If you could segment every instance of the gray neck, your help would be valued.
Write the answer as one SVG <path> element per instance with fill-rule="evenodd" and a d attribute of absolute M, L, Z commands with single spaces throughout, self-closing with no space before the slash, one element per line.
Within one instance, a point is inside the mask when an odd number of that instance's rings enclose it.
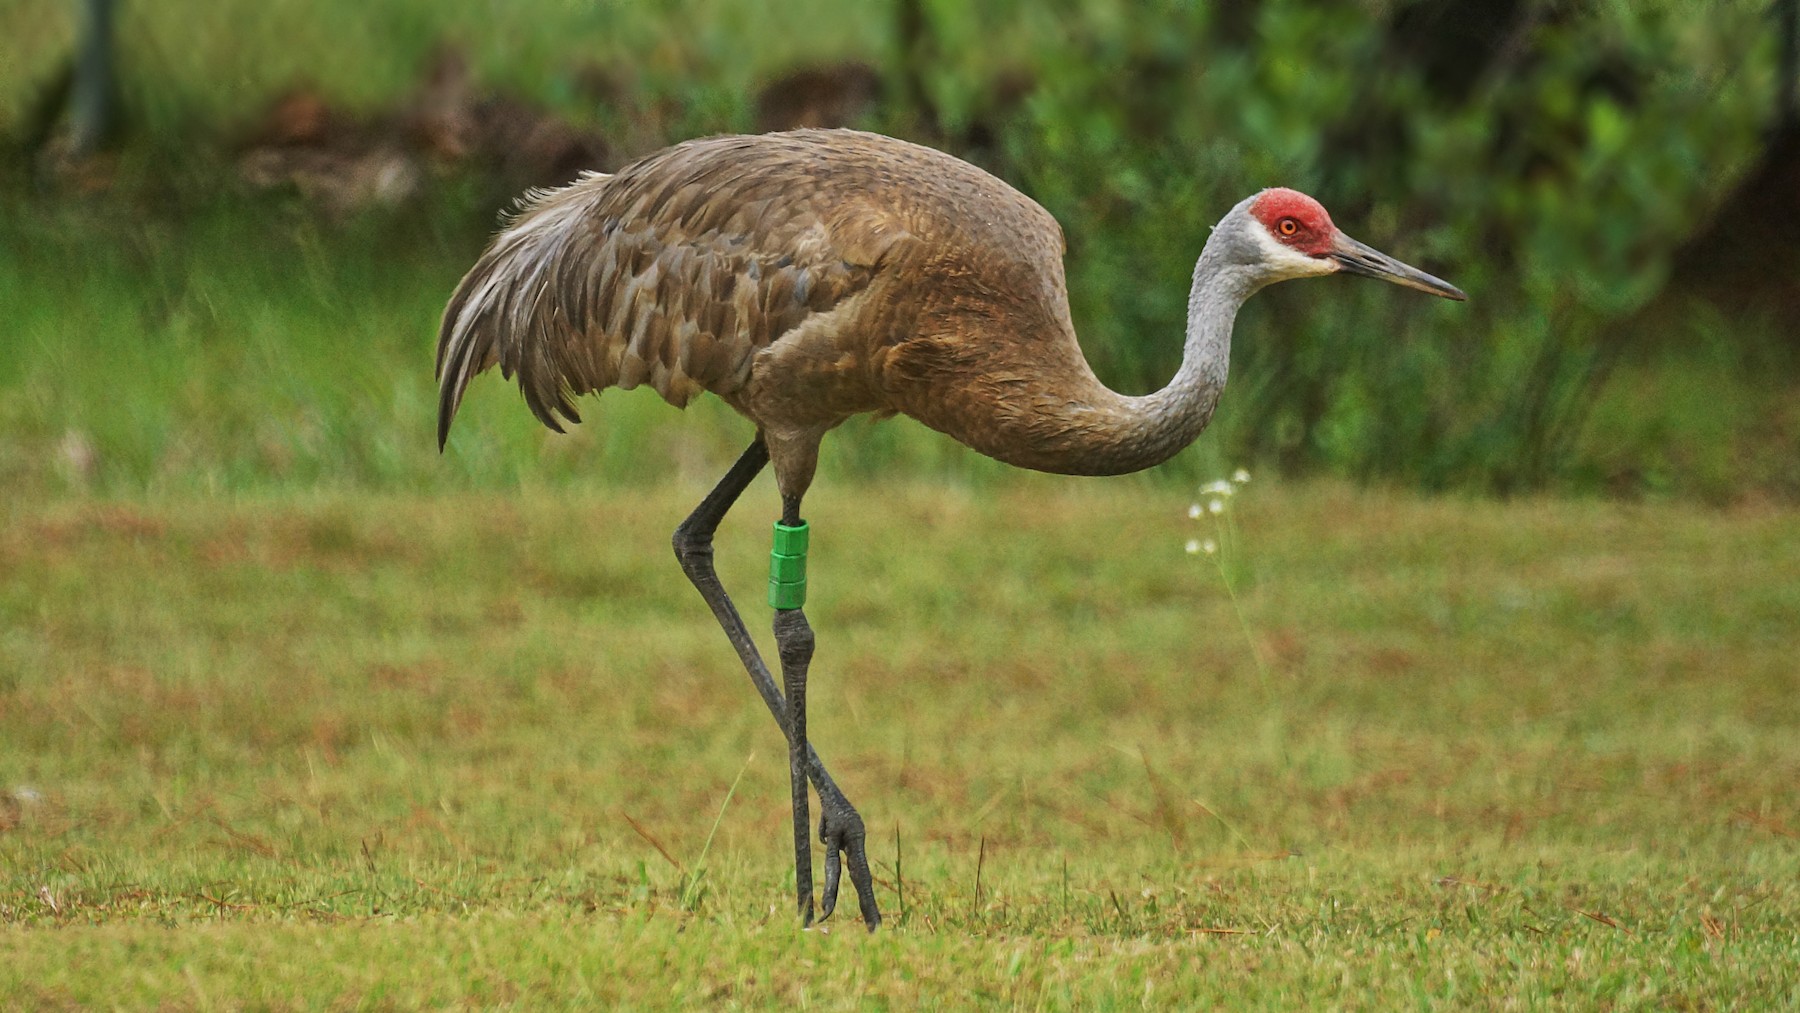
<path fill-rule="evenodd" d="M 989 384 L 995 394 L 982 401 L 978 412 L 957 413 L 938 409 L 960 403 L 951 400 L 904 406 L 905 411 L 981 452 L 1017 466 L 1064 474 L 1109 475 L 1138 471 L 1163 462 L 1190 444 L 1209 423 L 1227 379 L 1233 322 L 1239 309 L 1252 293 L 1279 277 L 1268 269 L 1266 255 L 1247 228 L 1249 199 L 1230 212 L 1214 230 L 1194 268 L 1182 365 L 1173 380 L 1159 392 L 1142 396 L 1123 395 L 1107 388 L 1093 373 L 1070 331 L 1059 336 L 1067 340 L 1048 343 L 1046 350 L 1069 357 L 1044 364 L 1027 363 L 1000 372 Z"/>
<path fill-rule="evenodd" d="M 1227 381 L 1232 330 L 1238 309 L 1267 280 L 1241 256 L 1239 234 L 1222 226 L 1213 233 L 1195 266 L 1189 300 L 1183 360 L 1173 380 L 1159 392 L 1139 397 L 1120 397 L 1107 455 L 1103 459 L 1088 462 L 1088 473 L 1127 473 L 1159 464 L 1192 443 L 1209 423 Z"/>

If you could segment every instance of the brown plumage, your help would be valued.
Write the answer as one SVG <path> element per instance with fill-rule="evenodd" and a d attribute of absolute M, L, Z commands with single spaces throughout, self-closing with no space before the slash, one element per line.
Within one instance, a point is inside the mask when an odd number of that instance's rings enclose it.
<path fill-rule="evenodd" d="M 1459 290 L 1343 236 L 1316 201 L 1290 190 L 1266 190 L 1239 203 L 1214 228 L 1194 269 L 1182 366 L 1167 388 L 1139 398 L 1115 394 L 1096 379 L 1080 350 L 1069 318 L 1059 226 L 1045 210 L 994 176 L 940 152 L 878 135 L 840 130 L 803 130 L 790 133 L 696 140 L 651 155 L 610 176 L 594 174 L 562 189 L 533 195 L 462 281 L 445 310 L 438 347 L 440 446 L 472 376 L 495 364 L 517 380 L 531 411 L 553 430 L 577 419 L 576 395 L 647 383 L 677 407 L 710 390 L 756 424 L 758 436 L 731 471 L 675 532 L 675 554 L 717 617 L 790 744 L 799 910 L 812 917 L 807 783 L 818 789 L 826 854 L 824 913 L 834 908 L 842 855 L 870 928 L 881 920 L 864 851 L 863 824 L 807 742 L 804 691 L 814 638 L 801 609 L 778 606 L 775 623 L 784 683 L 778 689 L 712 567 L 712 536 L 722 516 L 767 462 L 775 466 L 784 526 L 797 527 L 823 434 L 855 414 L 903 412 L 1003 462 L 1045 471 L 1104 475 L 1145 468 L 1181 450 L 1205 428 L 1225 384 L 1233 319 L 1245 298 L 1272 281 L 1341 272 L 1370 275 L 1459 300 Z"/>
<path fill-rule="evenodd" d="M 441 441 L 472 375 L 495 364 L 517 380 L 531 410 L 550 428 L 578 419 L 574 395 L 647 383 L 678 407 L 704 389 L 722 398 L 765 430 L 784 493 L 803 493 L 822 433 L 859 412 L 905 412 L 993 456 L 1046 470 L 1080 470 L 1052 459 L 1059 419 L 1038 416 L 1079 401 L 1102 406 L 1112 399 L 1086 366 L 1067 314 L 1060 227 L 1042 208 L 985 171 L 928 148 L 864 132 L 807 130 L 784 134 L 704 139 L 664 150 L 611 175 L 589 175 L 569 187 L 532 196 L 459 286 L 444 315 L 438 353 Z"/>

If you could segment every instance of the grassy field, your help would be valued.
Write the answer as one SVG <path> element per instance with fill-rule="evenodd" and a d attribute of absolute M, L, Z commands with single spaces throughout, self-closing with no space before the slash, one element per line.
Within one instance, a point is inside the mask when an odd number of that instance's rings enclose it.
<path fill-rule="evenodd" d="M 814 492 L 814 740 L 866 817 L 889 928 L 871 938 L 845 917 L 802 934 L 787 913 L 784 753 L 776 732 L 666 548 L 667 530 L 704 487 L 696 480 L 612 492 L 561 488 L 430 497 L 363 493 L 0 501 L 0 1005 L 198 1008 L 546 1004 L 1072 1008 L 1506 1006 L 1764 1008 L 1800 1003 L 1800 685 L 1792 650 L 1800 599 L 1800 519 L 1791 510 L 1525 502 L 1500 505 L 1256 480 L 1237 499 L 1239 593 L 1248 639 L 1210 560 L 1183 554 L 1188 496 L 1164 483 L 1019 477 L 1007 484 L 826 482 Z M 764 478 L 722 532 L 721 568 L 759 629 L 768 618 L 757 597 L 774 497 Z"/>

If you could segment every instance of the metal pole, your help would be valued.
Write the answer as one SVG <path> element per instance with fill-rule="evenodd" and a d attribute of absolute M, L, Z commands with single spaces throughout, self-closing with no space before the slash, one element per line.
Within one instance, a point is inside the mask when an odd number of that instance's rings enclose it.
<path fill-rule="evenodd" d="M 74 154 L 81 155 L 93 152 L 111 140 L 116 127 L 117 100 L 112 54 L 115 0 L 85 0 L 85 25 L 76 64 L 74 85 L 70 108 L 71 146 Z"/>

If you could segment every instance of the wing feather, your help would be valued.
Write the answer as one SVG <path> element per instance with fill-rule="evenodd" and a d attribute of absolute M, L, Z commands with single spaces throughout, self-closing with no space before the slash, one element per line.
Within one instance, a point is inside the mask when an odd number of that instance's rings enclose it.
<path fill-rule="evenodd" d="M 876 264 L 834 241 L 827 206 L 808 197 L 820 169 L 755 138 L 726 138 L 675 146 L 611 175 L 590 174 L 562 189 L 532 194 L 460 283 L 443 313 L 437 352 L 440 447 L 472 377 L 497 364 L 505 377 L 516 377 L 529 408 L 546 427 L 562 432 L 562 421 L 579 422 L 574 397 L 613 386 L 628 388 L 647 383 L 679 407 L 702 389 L 729 396 L 748 380 L 756 353 L 815 315 L 829 310 L 868 284 Z"/>

